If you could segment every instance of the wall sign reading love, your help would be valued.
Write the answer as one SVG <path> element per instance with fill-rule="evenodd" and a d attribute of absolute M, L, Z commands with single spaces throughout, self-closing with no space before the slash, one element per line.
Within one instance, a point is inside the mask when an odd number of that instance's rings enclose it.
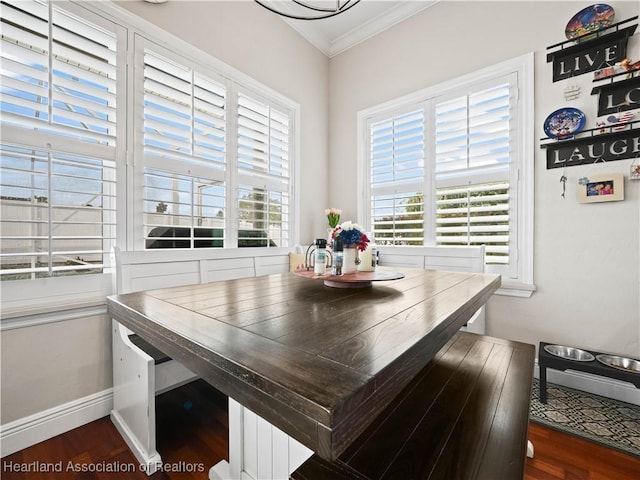
<path fill-rule="evenodd" d="M 619 81 L 596 87 L 592 90 L 591 94 L 598 94 L 598 115 L 600 116 L 633 110 L 640 108 L 640 75 L 629 79 Z"/>

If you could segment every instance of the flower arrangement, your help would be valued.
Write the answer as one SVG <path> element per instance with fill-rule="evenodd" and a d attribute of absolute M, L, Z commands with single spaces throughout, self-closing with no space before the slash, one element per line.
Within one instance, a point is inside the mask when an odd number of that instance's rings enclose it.
<path fill-rule="evenodd" d="M 332 238 L 341 240 L 345 248 L 353 247 L 355 246 L 360 251 L 365 251 L 370 240 L 364 232 L 362 227 L 359 225 L 350 221 L 347 221 L 335 227 L 332 233 Z"/>
<path fill-rule="evenodd" d="M 341 213 L 341 210 L 336 208 L 328 208 L 330 209 L 325 209 L 325 213 L 327 216 L 328 222 L 330 227 L 335 229 L 339 222 Z"/>

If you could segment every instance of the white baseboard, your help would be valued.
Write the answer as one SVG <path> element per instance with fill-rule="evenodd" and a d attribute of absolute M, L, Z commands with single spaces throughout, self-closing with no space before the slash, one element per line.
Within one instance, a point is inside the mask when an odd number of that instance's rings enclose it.
<path fill-rule="evenodd" d="M 547 368 L 547 382 L 548 382 L 584 391 L 605 397 L 640 406 L 640 390 L 630 383 L 621 381 L 606 377 L 573 370 L 561 371 Z M 536 359 L 534 375 L 539 379 L 539 367 Z"/>
<path fill-rule="evenodd" d="M 0 427 L 0 443 L 1 457 L 8 455 L 103 417 L 108 416 L 113 406 L 113 389 L 108 389 L 8 423 Z"/>

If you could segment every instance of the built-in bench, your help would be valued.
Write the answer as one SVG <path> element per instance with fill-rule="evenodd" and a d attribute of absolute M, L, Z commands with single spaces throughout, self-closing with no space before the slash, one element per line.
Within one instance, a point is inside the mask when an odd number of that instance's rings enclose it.
<path fill-rule="evenodd" d="M 456 246 L 448 247 L 388 247 L 382 246 L 378 248 L 379 256 L 379 265 L 384 266 L 401 267 L 456 271 L 475 273 L 485 273 L 485 245 L 467 247 Z M 461 330 L 484 335 L 486 330 L 485 307 L 483 306 L 476 312 Z"/>
<path fill-rule="evenodd" d="M 172 359 L 144 339 L 117 322 L 112 321 L 112 334 L 114 399 L 111 415 L 112 421 L 148 475 L 154 473 L 163 462 L 156 448 L 155 395 L 197 379 L 196 375 L 179 362 Z M 289 268 L 289 249 L 279 248 L 246 248 L 234 250 L 167 250 L 124 252 L 116 247 L 112 253 L 112 263 L 115 267 L 113 291 L 120 294 L 159 288 L 182 286 L 215 281 L 287 272 Z"/>
<path fill-rule="evenodd" d="M 333 463 L 314 455 L 289 477 L 294 480 L 372 480 L 376 479 L 439 480 L 520 480 L 524 477 L 530 402 L 535 354 L 533 345 L 459 332 L 355 442 Z"/>

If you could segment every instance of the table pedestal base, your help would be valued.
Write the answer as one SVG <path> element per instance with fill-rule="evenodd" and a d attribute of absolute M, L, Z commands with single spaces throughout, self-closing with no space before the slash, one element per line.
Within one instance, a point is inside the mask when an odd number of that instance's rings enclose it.
<path fill-rule="evenodd" d="M 213 466 L 209 472 L 209 480 L 246 480 L 269 479 L 285 479 L 312 455 L 313 451 L 309 449 L 233 399 L 229 397 L 229 462 L 224 460 Z"/>

